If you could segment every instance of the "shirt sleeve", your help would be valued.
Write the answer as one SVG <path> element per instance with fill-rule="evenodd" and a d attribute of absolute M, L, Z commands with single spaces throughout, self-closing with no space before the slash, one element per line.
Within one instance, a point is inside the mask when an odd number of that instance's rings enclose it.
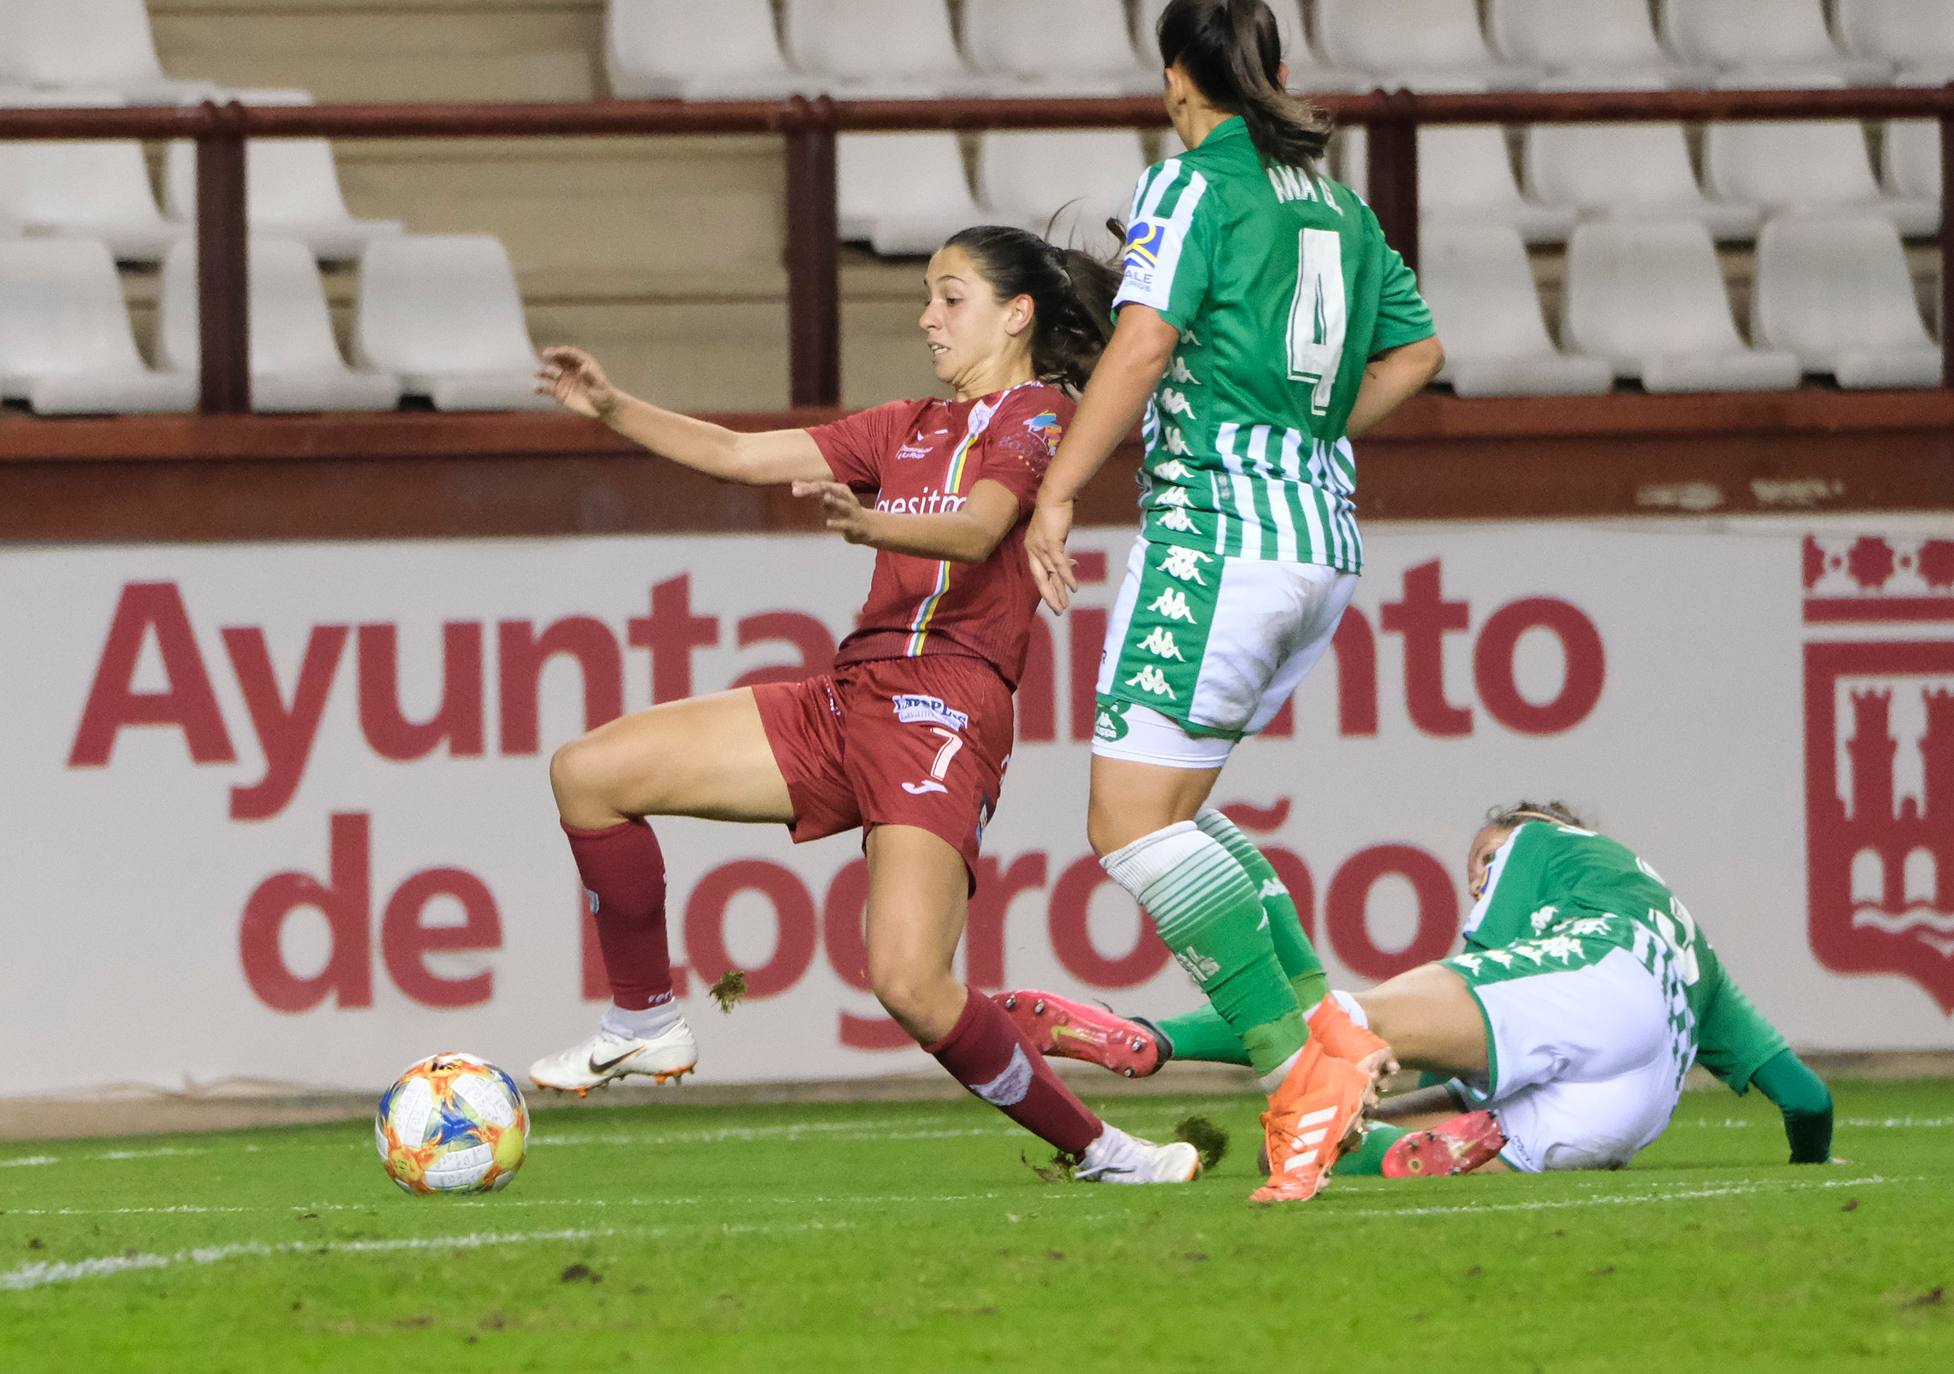
<path fill-rule="evenodd" d="M 1171 159 L 1147 170 L 1137 187 L 1120 260 L 1123 277 L 1113 303 L 1115 316 L 1122 305 L 1133 302 L 1151 307 L 1176 328 L 1185 331 L 1199 311 L 1209 290 L 1217 211 L 1206 177 L 1179 159 Z"/>
<path fill-rule="evenodd" d="M 1746 1093 L 1757 1070 L 1788 1048 L 1784 1037 L 1757 1009 L 1724 970 L 1719 969 L 1719 985 L 1697 1029 L 1698 1047 L 1697 1062 L 1740 1096 Z"/>
<path fill-rule="evenodd" d="M 1363 211 L 1378 239 L 1382 255 L 1381 287 L 1378 313 L 1368 356 L 1373 357 L 1392 349 L 1433 337 L 1436 331 L 1429 309 L 1418 290 L 1416 274 L 1406 265 L 1401 255 L 1384 240 L 1382 230 L 1370 208 L 1365 206 Z"/>
<path fill-rule="evenodd" d="M 1068 399 L 1046 389 L 1032 389 L 1022 401 L 1015 395 L 992 420 L 985 433 L 978 479 L 996 482 L 1010 490 L 1017 499 L 1022 514 L 1032 511 L 1039 487 L 1059 445 L 1072 408 Z"/>
<path fill-rule="evenodd" d="M 837 481 L 853 487 L 875 490 L 880 489 L 882 464 L 901 439 L 915 403 L 896 400 L 807 429 Z"/>

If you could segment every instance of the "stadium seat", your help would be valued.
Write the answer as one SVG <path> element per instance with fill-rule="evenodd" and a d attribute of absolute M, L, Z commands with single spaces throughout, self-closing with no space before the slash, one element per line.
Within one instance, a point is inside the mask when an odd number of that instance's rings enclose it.
<path fill-rule="evenodd" d="M 840 236 L 845 240 L 869 242 L 876 253 L 887 255 L 930 254 L 959 229 L 1000 219 L 979 207 L 965 178 L 962 153 L 955 135 L 947 133 L 844 134 L 838 141 L 837 186 Z"/>
<path fill-rule="evenodd" d="M 1868 210 L 1889 217 L 1906 236 L 1931 234 L 1938 222 L 1938 202 L 1886 196 L 1876 179 L 1864 128 L 1857 120 L 1735 121 L 1709 125 L 1704 136 L 1704 176 L 1711 194 L 1720 199 L 1763 206 L 1768 213 L 1805 213 L 1840 210 Z M 1744 73 L 1719 79 L 1719 88 L 1734 88 L 1770 82 L 1770 74 Z M 1813 79 L 1820 86 L 1838 86 L 1840 78 Z"/>
<path fill-rule="evenodd" d="M 1841 387 L 1934 387 L 1942 380 L 1942 357 L 1923 325 L 1902 242 L 1890 221 L 1869 215 L 1816 218 L 1773 217 L 1760 234 L 1752 304 L 1753 334 L 1760 344 L 1793 352 L 1806 372 L 1832 375 Z"/>
<path fill-rule="evenodd" d="M 1938 232 L 1943 192 L 1943 167 L 1938 124 L 1930 120 L 1890 121 L 1884 126 L 1881 157 L 1883 192 L 1890 200 L 1917 203 L 1929 208 L 1932 222 L 1922 233 Z"/>
<path fill-rule="evenodd" d="M 1537 68 L 1500 61 L 1489 48 L 1479 25 L 1477 0 L 1317 0 L 1318 37 L 1325 55 L 1336 65 L 1379 74 L 1381 85 L 1419 89 L 1457 89 L 1444 83 L 1446 78 L 1463 76 L 1496 89 L 1534 85 L 1543 73 Z"/>
<path fill-rule="evenodd" d="M 24 399 L 39 414 L 183 412 L 195 407 L 198 392 L 192 375 L 153 372 L 144 365 L 137 350 L 113 255 L 104 243 L 83 239 L 0 242 L 0 399 Z"/>
<path fill-rule="evenodd" d="M 299 242 L 253 236 L 248 248 L 250 373 L 254 410 L 271 412 L 394 410 L 402 393 L 399 378 L 387 373 L 348 369 L 338 349 L 317 264 L 307 246 Z M 160 351 L 169 368 L 201 374 L 195 245 L 187 243 L 176 246 L 164 261 L 159 306 Z"/>
<path fill-rule="evenodd" d="M 1713 69 L 1680 64 L 1664 50 L 1658 40 L 1646 0 L 1491 0 L 1488 24 L 1497 49 L 1507 60 L 1561 74 L 1604 73 L 1616 79 L 1629 74 L 1644 76 L 1655 86 L 1687 86 L 1707 83 Z"/>
<path fill-rule="evenodd" d="M 942 96 L 1000 94 L 997 78 L 977 75 L 964 62 L 956 46 L 944 0 L 784 0 L 786 41 L 795 65 L 822 90 L 847 97 L 926 98 Z"/>
<path fill-rule="evenodd" d="M 1300 0 L 1267 0 L 1281 34 L 1284 60 L 1288 68 L 1288 86 L 1293 92 L 1316 93 L 1368 91 L 1378 86 L 1378 78 L 1370 73 L 1329 63 L 1310 40 Z M 1152 83 L 1151 89 L 1158 89 L 1161 71 L 1156 38 L 1158 19 L 1171 0 L 1139 0 L 1135 8 L 1134 43 L 1141 66 Z"/>
<path fill-rule="evenodd" d="M 1580 224 L 1570 239 L 1563 307 L 1563 343 L 1582 353 L 1606 359 L 1619 378 L 1638 379 L 1650 393 L 1789 389 L 1798 385 L 1801 369 L 1793 354 L 1747 348 L 1737 333 L 1714 245 L 1706 227 L 1690 221 L 1616 223 L 1603 221 Z"/>
<path fill-rule="evenodd" d="M 1954 8 L 1944 0 L 1835 0 L 1837 30 L 1845 50 L 1853 56 L 1908 68 L 1924 68 L 1954 71 Z"/>
<path fill-rule="evenodd" d="M 1148 165 L 1144 144 L 1137 130 L 1093 130 L 1089 131 L 991 131 L 979 136 L 976 161 L 978 198 L 983 205 L 1006 216 L 1009 223 L 1052 228 L 1053 239 L 1099 253 L 1111 250 L 1103 226 L 1108 217 L 1126 223 L 1139 177 Z"/>
<path fill-rule="evenodd" d="M 1826 27 L 1821 0 L 1660 0 L 1661 32 L 1669 47 L 1684 61 L 1728 71 L 1741 70 L 1758 75 L 1757 85 L 1799 87 L 1812 75 L 1835 75 L 1848 84 L 1880 84 L 1891 80 L 1894 64 L 1886 60 L 1847 56 L 1836 47 Z"/>
<path fill-rule="evenodd" d="M 400 221 L 355 219 L 344 201 L 331 145 L 324 139 L 254 139 L 247 143 L 247 218 L 253 233 L 305 242 L 322 261 L 352 261 L 375 239 L 404 232 Z M 175 220 L 194 221 L 196 201 L 195 146 L 181 139 L 170 144 L 165 158 L 164 201 L 166 212 Z M 242 90 L 225 92 L 223 97 L 249 105 L 311 104 L 309 93 L 292 90 Z"/>
<path fill-rule="evenodd" d="M 1544 325 L 1532 271 L 1519 233 L 1507 226 L 1460 226 L 1426 227 L 1421 236 L 1420 286 L 1444 343 L 1447 363 L 1438 380 L 1449 382 L 1460 396 L 1601 394 L 1612 389 L 1613 369 L 1601 359 L 1565 355 L 1554 348 Z"/>
<path fill-rule="evenodd" d="M 539 361 L 530 338 L 513 268 L 502 242 L 488 235 L 404 236 L 372 242 L 362 255 L 353 340 L 357 365 L 400 376 L 404 394 L 429 398 L 438 411 L 554 409 L 552 400 L 535 394 L 535 374 Z"/>
<path fill-rule="evenodd" d="M 1044 0 L 963 0 L 963 47 L 977 71 L 1030 95 L 1095 95 L 1156 94 L 1160 88 L 1160 73 L 1136 67 L 1123 0 L 1070 0 L 1055 6 Z"/>
<path fill-rule="evenodd" d="M 1515 177 L 1503 127 L 1487 125 L 1439 126 L 1419 131 L 1419 202 L 1422 224 L 1471 224 L 1511 226 L 1529 243 L 1564 242 L 1580 215 L 1573 206 L 1544 204 L 1524 196 Z M 1362 154 L 1361 141 L 1352 150 Z"/>
<path fill-rule="evenodd" d="M 1627 220 L 1689 220 L 1704 224 L 1719 241 L 1754 236 L 1762 217 L 1758 206 L 1708 200 L 1696 180 L 1683 127 L 1674 123 L 1624 122 L 1600 124 L 1537 124 L 1526 129 L 1522 157 L 1525 187 L 1537 202 L 1574 208 L 1586 217 Z M 1660 79 L 1644 73 L 1612 77 L 1551 77 L 1543 88 L 1658 89 Z"/>
<path fill-rule="evenodd" d="M 114 91 L 133 104 L 177 104 L 203 100 L 215 89 L 210 82 L 175 80 L 164 74 L 155 47 L 145 0 L 0 0 L 0 79 L 39 87 L 75 87 Z"/>
<path fill-rule="evenodd" d="M 118 259 L 135 262 L 159 261 L 170 246 L 188 236 L 190 226 L 165 219 L 157 207 L 141 145 L 135 140 L 67 141 L 0 140 L 0 219 L 11 220 L 23 232 L 101 239 Z M 123 105 L 122 97 L 106 91 L 70 90 L 42 92 L 19 91 L 0 97 L 0 106 L 78 107 Z"/>
<path fill-rule="evenodd" d="M 776 34 L 770 0 L 716 0 L 709 6 L 694 0 L 608 0 L 604 38 L 604 59 L 610 93 L 619 98 L 739 99 L 782 98 L 818 85 L 788 68 Z"/>

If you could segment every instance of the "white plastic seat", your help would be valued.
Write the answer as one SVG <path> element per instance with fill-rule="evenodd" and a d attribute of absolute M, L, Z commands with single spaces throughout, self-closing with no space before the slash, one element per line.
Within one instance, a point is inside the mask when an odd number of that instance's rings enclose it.
<path fill-rule="evenodd" d="M 844 240 L 867 241 L 879 255 L 932 254 L 948 237 L 964 227 L 1001 220 L 978 206 L 965 177 L 962 155 L 956 136 L 946 133 L 845 134 L 838 139 L 837 176 L 839 231 Z M 1042 228 L 1044 216 L 1035 221 Z"/>
<path fill-rule="evenodd" d="M 251 233 L 305 242 L 321 261 L 352 261 L 375 239 L 404 232 L 401 221 L 356 219 L 349 211 L 341 189 L 331 144 L 325 139 L 283 138 L 246 141 L 246 214 Z M 165 159 L 164 198 L 165 210 L 174 220 L 194 221 L 196 210 L 196 146 L 180 139 L 169 144 Z M 310 105 L 310 94 L 297 90 L 236 90 L 221 96 L 248 105 Z"/>
<path fill-rule="evenodd" d="M 515 274 L 503 244 L 491 235 L 406 236 L 375 241 L 362 255 L 354 331 L 354 359 L 360 366 L 398 375 L 406 395 L 429 397 L 438 411 L 551 409 L 555 403 L 535 393 L 538 360 L 528 331 Z"/>
<path fill-rule="evenodd" d="M 1882 84 L 1892 79 L 1893 62 L 1849 56 L 1839 50 L 1826 27 L 1821 0 L 1660 0 L 1661 33 L 1668 46 L 1684 61 L 1723 69 L 1757 73 L 1760 85 L 1800 86 L 1811 73 L 1832 73 L 1848 84 Z"/>
<path fill-rule="evenodd" d="M 1380 83 L 1374 74 L 1330 63 L 1310 41 L 1302 10 L 1303 0 L 1266 0 L 1278 24 L 1290 90 L 1306 93 L 1354 92 L 1371 90 Z M 1150 81 L 1149 92 L 1160 89 L 1161 66 L 1156 38 L 1158 21 L 1171 0 L 1139 0 L 1135 7 L 1134 42 L 1140 65 Z"/>
<path fill-rule="evenodd" d="M 1599 124 L 1539 124 L 1528 127 L 1523 144 L 1524 184 L 1537 202 L 1574 208 L 1584 217 L 1629 220 L 1689 220 L 1704 224 L 1719 241 L 1754 236 L 1763 216 L 1757 206 L 1707 199 L 1697 181 L 1682 124 L 1626 122 Z M 1658 77 L 1644 73 L 1550 78 L 1542 88 L 1655 89 L 1662 85 Z"/>
<path fill-rule="evenodd" d="M 1072 241 L 1092 252 L 1109 250 L 1103 225 L 1109 219 L 1128 220 L 1134 188 L 1149 162 L 1137 130 L 1062 131 L 989 131 L 979 136 L 976 161 L 978 198 L 983 205 L 1006 217 L 1006 222 L 1044 229 L 1050 223 L 1055 242 Z"/>
<path fill-rule="evenodd" d="M 1734 121 L 1709 125 L 1704 136 L 1704 177 L 1712 196 L 1764 207 L 1769 214 L 1869 210 L 1889 218 L 1907 236 L 1930 234 L 1938 223 L 1939 205 L 1933 200 L 1888 197 L 1876 179 L 1864 129 L 1858 121 L 1833 119 L 1805 121 Z M 1721 88 L 1739 88 L 1769 79 L 1748 73 L 1719 80 Z M 1830 76 L 1816 85 L 1837 86 L 1841 79 Z"/>
<path fill-rule="evenodd" d="M 1711 79 L 1712 69 L 1679 63 L 1663 49 L 1657 37 L 1647 0 L 1490 0 L 1489 27 L 1497 50 L 1509 61 L 1548 70 L 1558 74 L 1585 73 L 1646 76 L 1657 86 L 1701 85 Z"/>
<path fill-rule="evenodd" d="M 1612 389 L 1613 369 L 1602 359 L 1564 355 L 1553 346 L 1545 327 L 1531 267 L 1519 234 L 1512 227 L 1458 225 L 1426 228 L 1421 235 L 1420 289 L 1432 312 L 1448 361 L 1438 380 L 1449 382 L 1460 396 L 1600 394 Z"/>
<path fill-rule="evenodd" d="M 1832 375 L 1841 387 L 1937 387 L 1942 377 L 1942 355 L 1925 330 L 1899 235 L 1890 222 L 1874 215 L 1817 218 L 1772 218 L 1759 237 L 1752 305 L 1753 334 L 1760 343 L 1793 352 L 1806 372 Z"/>
<path fill-rule="evenodd" d="M 1379 74 L 1386 79 L 1381 84 L 1419 89 L 1450 89 L 1442 83 L 1445 75 L 1463 75 L 1497 89 L 1530 86 L 1541 78 L 1540 68 L 1500 61 L 1489 48 L 1479 24 L 1476 0 L 1317 0 L 1318 37 L 1323 51 L 1333 64 Z"/>
<path fill-rule="evenodd" d="M 270 412 L 394 410 L 402 393 L 399 377 L 384 372 L 348 369 L 335 341 L 325 293 L 315 260 L 306 245 L 293 241 L 253 236 L 248 247 L 249 361 L 254 410 Z M 201 375 L 195 245 L 179 244 L 164 261 L 159 304 L 160 351 L 169 368 Z"/>
<path fill-rule="evenodd" d="M 0 398 L 25 399 L 38 414 L 186 412 L 198 399 L 192 375 L 154 372 L 145 366 L 137 350 L 113 255 L 104 243 L 82 239 L 0 242 Z"/>
<path fill-rule="evenodd" d="M 604 41 L 605 64 L 610 94 L 621 98 L 766 99 L 812 90 L 818 85 L 788 68 L 775 32 L 770 0 L 714 0 L 710 5 L 694 0 L 608 0 Z"/>
<path fill-rule="evenodd" d="M 1580 215 L 1572 206 L 1543 204 L 1524 196 L 1515 178 L 1503 128 L 1488 125 L 1436 126 L 1419 131 L 1419 202 L 1422 224 L 1470 224 L 1510 226 L 1528 243 L 1564 242 Z"/>
<path fill-rule="evenodd" d="M 30 86 L 87 88 L 114 91 L 136 104 L 177 104 L 203 100 L 214 88 L 211 82 L 175 80 L 165 75 L 157 55 L 145 0 L 0 0 L 0 78 Z"/>
<path fill-rule="evenodd" d="M 1938 124 L 1931 120 L 1890 121 L 1884 128 L 1881 157 L 1882 189 L 1889 200 L 1922 205 L 1927 211 L 1921 222 L 1932 221 L 1921 233 L 1938 232 L 1943 192 L 1943 167 Z"/>
<path fill-rule="evenodd" d="M 1836 26 L 1842 45 L 1852 56 L 1884 62 L 1906 68 L 1925 67 L 1929 69 L 1954 70 L 1954 8 L 1944 0 L 1835 0 Z"/>
<path fill-rule="evenodd" d="M 1070 0 L 1055 6 L 1047 0 L 963 0 L 963 48 L 977 71 L 1020 87 L 1024 94 L 1085 95 L 1153 94 L 1160 89 L 1160 76 L 1137 68 L 1127 32 L 1127 18 L 1123 0 Z"/>
<path fill-rule="evenodd" d="M 1589 222 L 1578 226 L 1570 240 L 1564 298 L 1563 343 L 1582 353 L 1606 359 L 1619 378 L 1638 379 L 1650 393 L 1789 389 L 1799 384 L 1800 366 L 1792 354 L 1747 348 L 1737 333 L 1713 241 L 1701 223 L 1677 221 L 1633 223 Z"/>
<path fill-rule="evenodd" d="M 966 65 L 956 46 L 944 0 L 784 0 L 786 42 L 796 68 L 812 79 L 817 89 L 852 97 L 924 98 L 954 95 L 999 94 L 996 80 L 978 75 Z"/>
<path fill-rule="evenodd" d="M 100 239 L 119 260 L 152 263 L 189 234 L 189 226 L 165 219 L 156 203 L 141 145 L 135 140 L 46 141 L 0 140 L 0 221 L 11 221 L 21 232 Z M 0 107 L 116 107 L 124 103 L 120 96 L 106 91 L 69 90 L 56 92 L 17 91 L 0 97 Z"/>

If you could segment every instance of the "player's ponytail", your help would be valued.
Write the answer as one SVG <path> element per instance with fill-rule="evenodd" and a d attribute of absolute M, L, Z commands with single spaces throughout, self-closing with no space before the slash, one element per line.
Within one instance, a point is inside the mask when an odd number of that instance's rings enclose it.
<path fill-rule="evenodd" d="M 1306 168 L 1324 156 L 1331 127 L 1326 115 L 1283 89 L 1281 82 L 1281 37 L 1275 19 L 1264 0 L 1172 0 L 1160 16 L 1155 33 L 1163 66 L 1179 66 L 1215 108 L 1241 116 L 1265 163 Z"/>
<path fill-rule="evenodd" d="M 1038 379 L 1082 390 L 1109 338 L 1111 304 L 1121 278 L 1115 266 L 1077 249 L 1063 249 L 1026 230 L 1005 226 L 978 226 L 957 232 L 944 246 L 963 249 L 1001 302 L 1023 294 L 1033 300 L 1034 312 L 1031 347 L 1033 370 Z"/>

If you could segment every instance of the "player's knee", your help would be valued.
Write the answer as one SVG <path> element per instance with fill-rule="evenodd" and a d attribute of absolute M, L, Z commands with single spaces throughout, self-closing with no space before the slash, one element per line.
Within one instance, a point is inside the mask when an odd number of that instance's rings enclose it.
<path fill-rule="evenodd" d="M 586 736 L 559 747 L 552 755 L 549 766 L 550 784 L 560 812 L 565 819 L 575 823 L 579 816 L 590 819 L 593 812 L 610 810 L 609 781 L 613 771 L 608 764 L 605 746 L 592 736 Z"/>
<path fill-rule="evenodd" d="M 917 1040 L 926 1043 L 947 1033 L 946 1019 L 953 1026 L 957 1010 L 961 1009 L 961 990 L 943 970 L 921 968 L 897 960 L 879 961 L 871 958 L 869 972 L 871 989 L 885 1011 Z"/>

